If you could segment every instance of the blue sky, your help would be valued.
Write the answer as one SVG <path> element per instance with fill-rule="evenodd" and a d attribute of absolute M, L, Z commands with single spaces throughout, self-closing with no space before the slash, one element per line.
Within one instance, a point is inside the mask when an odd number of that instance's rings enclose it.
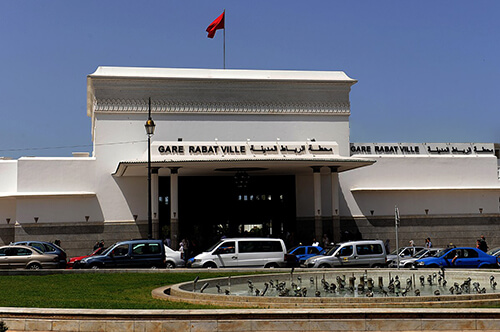
<path fill-rule="evenodd" d="M 232 69 L 313 70 L 340 70 L 359 81 L 351 90 L 351 142 L 500 142 L 500 82 L 500 41 L 500 0 L 463 1 L 459 0 L 385 1 L 298 1 L 264 0 L 240 1 L 92 0 L 80 1 L 54 0 L 50 1 L 0 1 L 1 53 L 2 74 L 0 78 L 2 114 L 0 124 L 0 156 L 17 158 L 21 156 L 71 156 L 71 151 L 91 151 L 91 123 L 86 114 L 86 76 L 95 71 L 98 66 L 124 66 L 190 68 L 222 68 L 222 31 L 218 31 L 214 39 L 207 39 L 205 29 L 226 8 L 226 68 Z"/>

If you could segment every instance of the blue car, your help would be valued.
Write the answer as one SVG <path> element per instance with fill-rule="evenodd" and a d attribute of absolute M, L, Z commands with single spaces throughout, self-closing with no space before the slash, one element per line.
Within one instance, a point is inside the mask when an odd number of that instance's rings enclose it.
<path fill-rule="evenodd" d="M 415 261 L 415 267 L 432 267 L 436 268 L 440 267 L 449 268 L 499 268 L 499 263 L 497 257 L 491 256 L 476 248 L 468 247 L 461 247 L 457 248 L 453 248 L 442 251 L 435 256 L 421 259 Z"/>
<path fill-rule="evenodd" d="M 288 250 L 287 254 L 288 258 L 287 261 L 291 261 L 290 257 L 296 256 L 295 262 L 297 266 L 298 265 L 306 260 L 311 257 L 319 255 L 320 253 L 323 249 L 321 247 L 317 246 L 305 246 L 301 245 L 292 248 Z"/>

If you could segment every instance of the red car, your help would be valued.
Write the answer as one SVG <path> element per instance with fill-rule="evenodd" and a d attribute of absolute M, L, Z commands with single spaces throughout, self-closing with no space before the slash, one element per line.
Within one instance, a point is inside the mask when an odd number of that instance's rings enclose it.
<path fill-rule="evenodd" d="M 76 257 L 70 258 L 69 262 L 67 264 L 66 268 L 68 269 L 72 269 L 75 263 L 76 262 L 88 257 L 101 254 L 105 249 L 106 248 L 100 247 L 96 249 L 91 253 L 87 255 Z"/>

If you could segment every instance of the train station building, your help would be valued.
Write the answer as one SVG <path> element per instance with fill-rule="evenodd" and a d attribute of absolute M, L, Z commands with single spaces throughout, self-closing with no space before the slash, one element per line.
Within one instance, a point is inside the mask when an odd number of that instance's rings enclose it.
<path fill-rule="evenodd" d="M 152 238 L 170 238 L 174 247 L 183 238 L 188 238 L 204 249 L 222 236 L 260 236 L 283 237 L 289 244 L 308 243 L 325 235 L 334 242 L 355 238 L 395 239 L 395 206 L 400 210 L 400 244 L 411 239 L 421 243 L 430 236 L 436 246 L 451 243 L 474 246 L 476 238 L 483 234 L 492 243 L 500 234 L 499 143 L 350 143 L 350 91 L 357 82 L 343 72 L 232 70 L 101 67 L 87 77 L 87 114 L 92 124 L 93 153 L 74 153 L 72 157 L 27 157 L 0 160 L 0 242 L 7 243 L 29 239 L 48 240 L 60 239 L 70 255 L 84 253 L 98 240 L 104 239 L 107 244 L 117 241 L 148 236 L 148 169 L 150 169 Z M 156 126 L 149 145 L 144 125 L 150 112 Z"/>

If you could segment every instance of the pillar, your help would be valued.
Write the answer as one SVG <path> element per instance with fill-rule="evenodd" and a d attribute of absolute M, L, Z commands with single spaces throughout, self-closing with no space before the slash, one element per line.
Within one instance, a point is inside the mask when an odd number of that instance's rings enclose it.
<path fill-rule="evenodd" d="M 151 200 L 152 208 L 152 216 L 153 230 L 152 234 L 154 239 L 160 239 L 159 220 L 159 176 L 158 174 L 159 168 L 152 168 L 152 175 L 151 179 L 152 183 L 152 202 Z"/>
<path fill-rule="evenodd" d="M 170 205 L 171 209 L 170 210 L 170 224 L 171 242 L 171 246 L 174 250 L 178 250 L 180 240 L 179 239 L 179 227 L 178 220 L 179 216 L 178 211 L 178 167 L 170 167 Z"/>
<path fill-rule="evenodd" d="M 338 172 L 338 167 L 332 166 L 330 167 L 331 175 L 331 194 L 332 200 L 331 204 L 332 208 L 332 219 L 333 233 L 333 237 L 332 242 L 336 243 L 340 242 L 341 237 L 340 222 L 339 198 L 340 190 Z"/>
<path fill-rule="evenodd" d="M 322 217 L 321 192 L 321 175 L 320 171 L 322 166 L 312 166 L 313 172 L 313 179 L 314 201 L 314 212 L 315 234 L 316 240 L 320 241 L 322 237 L 323 233 Z"/>

